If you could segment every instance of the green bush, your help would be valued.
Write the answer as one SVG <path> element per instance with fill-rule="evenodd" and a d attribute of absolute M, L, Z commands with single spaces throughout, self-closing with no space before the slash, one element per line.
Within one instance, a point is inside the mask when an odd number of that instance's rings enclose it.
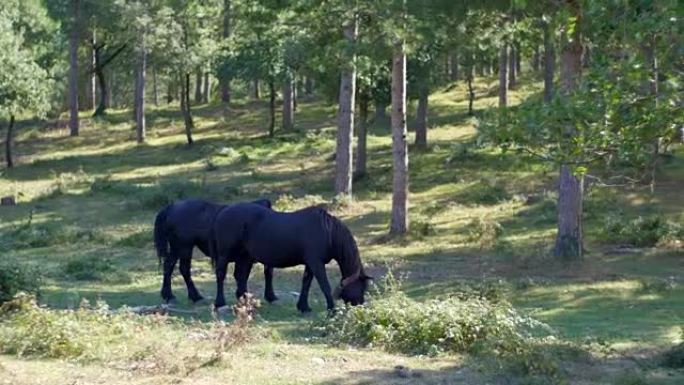
<path fill-rule="evenodd" d="M 202 188 L 200 184 L 192 181 L 166 181 L 154 186 L 141 188 L 141 190 L 136 197 L 139 206 L 146 209 L 152 209 L 157 210 L 178 200 L 201 195 Z"/>
<path fill-rule="evenodd" d="M 485 205 L 494 205 L 507 200 L 511 198 L 511 197 L 504 187 L 495 181 L 480 181 L 471 184 L 464 189 L 458 192 L 455 199 L 460 203 L 464 204 Z"/>
<path fill-rule="evenodd" d="M 378 346 L 390 351 L 396 351 L 408 354 L 436 354 L 444 352 L 471 352 L 486 351 L 502 353 L 507 352 L 518 352 L 528 344 L 532 337 L 532 333 L 546 329 L 545 325 L 519 313 L 504 301 L 494 303 L 480 296 L 467 297 L 459 296 L 420 302 L 411 299 L 398 289 L 391 289 L 375 295 L 366 306 L 349 307 L 338 310 L 326 323 L 323 328 L 326 336 L 335 343 L 349 343 L 365 346 Z"/>
<path fill-rule="evenodd" d="M 63 267 L 63 273 L 72 279 L 77 280 L 96 280 L 114 283 L 130 283 L 131 279 L 128 273 L 119 269 L 115 263 L 110 258 L 90 255 L 68 261 Z"/>
<path fill-rule="evenodd" d="M 36 295 L 39 294 L 42 279 L 40 273 L 35 267 L 23 264 L 17 261 L 6 259 L 4 258 L 0 260 L 0 303 L 10 300 L 15 295 L 20 292 L 32 293 Z"/>
<path fill-rule="evenodd" d="M 681 225 L 667 220 L 663 217 L 658 215 L 647 217 L 640 216 L 636 218 L 630 219 L 620 215 L 615 216 L 608 216 L 604 221 L 602 225 L 600 235 L 604 240 L 609 242 L 626 244 L 637 247 L 650 247 L 655 246 L 662 242 L 672 241 L 681 239 L 684 235 L 684 230 Z"/>
<path fill-rule="evenodd" d="M 503 226 L 499 223 L 497 221 L 483 218 L 475 218 L 466 225 L 467 237 L 467 241 L 476 244 L 482 249 L 495 247 L 499 238 L 503 233 Z"/>

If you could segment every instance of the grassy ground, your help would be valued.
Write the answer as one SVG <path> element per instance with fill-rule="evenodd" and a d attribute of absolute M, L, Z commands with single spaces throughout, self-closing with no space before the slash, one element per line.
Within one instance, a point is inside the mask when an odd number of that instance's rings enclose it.
<path fill-rule="evenodd" d="M 581 265 L 560 265 L 546 256 L 554 235 L 555 213 L 552 190 L 556 172 L 548 166 L 526 157 L 472 145 L 475 120 L 466 115 L 466 91 L 461 86 L 435 92 L 432 97 L 428 151 L 410 150 L 411 185 L 410 212 L 413 230 L 404 240 L 383 240 L 389 221 L 391 185 L 391 141 L 387 122 L 376 122 L 369 136 L 369 177 L 355 184 L 355 202 L 334 209 L 353 230 L 370 271 L 380 276 L 390 267 L 395 274 L 406 276 L 405 289 L 413 298 L 425 299 L 450 293 L 465 282 L 495 282 L 496 288 L 519 308 L 554 327 L 559 338 L 579 344 L 596 356 L 594 361 L 570 365 L 570 378 L 577 383 L 653 383 L 674 384 L 684 382 L 684 373 L 640 365 L 642 361 L 681 340 L 680 326 L 684 325 L 684 262 L 682 248 L 620 249 L 603 241 L 601 230 L 606 217 L 619 211 L 630 217 L 659 213 L 676 222 L 684 220 L 684 202 L 681 198 L 684 163 L 681 147 L 662 163 L 655 195 L 645 190 L 596 188 L 589 195 L 586 214 L 587 258 Z M 159 304 L 160 277 L 151 242 L 151 227 L 155 212 L 168 198 L 189 195 L 230 202 L 267 196 L 283 210 L 331 200 L 335 108 L 312 100 L 302 100 L 297 115 L 298 131 L 265 138 L 266 104 L 259 102 L 241 102 L 226 110 L 216 104 L 195 107 L 197 129 L 193 148 L 185 146 L 181 116 L 175 107 L 154 109 L 148 118 L 149 131 L 147 144 L 135 145 L 129 111 L 112 111 L 104 121 L 85 119 L 81 137 L 68 139 L 66 127 L 24 125 L 17 140 L 18 166 L 0 175 L 0 196 L 17 195 L 18 206 L 0 208 L 0 242 L 4 242 L 3 258 L 28 261 L 41 267 L 47 277 L 40 302 L 59 308 L 76 307 L 82 298 L 105 300 L 111 307 Z M 465 357 L 422 358 L 388 354 L 375 350 L 350 351 L 309 341 L 309 319 L 298 316 L 294 307 L 301 269 L 277 271 L 275 283 L 281 301 L 261 308 L 259 324 L 275 334 L 235 353 L 220 366 L 184 373 L 148 373 L 94 364 L 65 365 L 60 361 L 26 360 L 0 355 L 0 382 L 15 384 L 58 383 L 270 383 L 274 384 L 457 383 L 505 383 L 506 375 L 483 372 Z M 209 261 L 197 252 L 192 272 L 202 293 L 212 298 L 214 287 Z M 196 312 L 182 317 L 209 320 L 209 304 L 193 305 L 187 303 L 181 278 L 173 279 L 180 309 Z M 493 82 L 478 81 L 476 108 L 483 109 L 496 105 Z M 21 242 L 2 235 L 29 223 L 44 234 Z M 500 224 L 502 235 L 491 239 L 477 234 L 475 222 Z M 528 81 L 511 95 L 514 102 L 538 89 L 538 84 Z M 254 292 L 262 291 L 262 273 L 256 270 L 250 286 Z M 312 305 L 321 312 L 325 303 L 314 286 Z M 337 280 L 338 271 L 330 269 L 331 280 Z M 412 368 L 408 375 L 395 365 Z"/>

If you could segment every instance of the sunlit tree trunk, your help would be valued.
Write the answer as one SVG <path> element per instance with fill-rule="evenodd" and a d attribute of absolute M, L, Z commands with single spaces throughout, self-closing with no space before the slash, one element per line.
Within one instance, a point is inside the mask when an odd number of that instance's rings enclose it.
<path fill-rule="evenodd" d="M 282 90 L 283 94 L 282 125 L 283 129 L 288 131 L 294 129 L 294 105 L 293 84 L 292 77 L 289 73 L 284 81 Z"/>
<path fill-rule="evenodd" d="M 508 84 L 507 79 L 508 56 L 508 48 L 506 43 L 502 43 L 500 48 L 499 61 L 499 107 L 502 108 L 507 106 L 507 88 Z"/>
<path fill-rule="evenodd" d="M 391 118 L 392 132 L 393 180 L 392 209 L 390 227 L 390 235 L 405 234 L 408 229 L 408 185 L 409 181 L 408 168 L 407 130 L 406 125 L 406 56 L 404 42 L 400 41 L 394 45 L 392 76 L 392 113 Z"/>
<path fill-rule="evenodd" d="M 339 101 L 338 124 L 336 147 L 336 155 L 335 160 L 336 164 L 335 175 L 335 193 L 351 197 L 352 193 L 353 151 L 352 146 L 354 126 L 354 114 L 356 86 L 356 56 L 354 51 L 347 52 L 346 65 L 342 72 L 340 82 Z M 358 23 L 355 14 L 352 20 L 346 23 L 344 30 L 344 35 L 349 45 L 352 46 L 356 43 L 358 32 Z"/>
<path fill-rule="evenodd" d="M 516 54 L 517 56 L 516 50 L 514 44 L 511 44 L 509 48 L 508 61 L 509 65 L 508 72 L 507 77 L 508 75 L 508 89 L 511 90 L 515 89 L 517 82 L 516 71 L 517 73 L 516 62 Z"/>
<path fill-rule="evenodd" d="M 14 132 L 15 116 L 12 114 L 9 121 L 8 126 L 6 137 L 5 146 L 5 156 L 7 168 L 11 168 L 14 166 L 12 150 L 13 150 L 13 142 Z"/>
<path fill-rule="evenodd" d="M 145 113 L 145 90 L 146 74 L 147 52 L 144 44 L 139 53 L 139 59 L 136 74 L 137 78 L 135 94 L 136 114 L 136 130 L 137 142 L 141 143 L 145 141 L 146 134 Z"/>
<path fill-rule="evenodd" d="M 71 136 L 79 136 L 79 123 L 78 78 L 78 53 L 80 20 L 80 0 L 72 0 L 72 15 L 73 19 L 72 23 L 69 41 L 69 61 L 70 65 L 69 76 L 69 101 L 70 117 L 69 121 L 70 133 Z"/>
<path fill-rule="evenodd" d="M 583 231 L 582 227 L 583 195 L 583 175 L 574 175 L 568 164 L 562 164 L 560 168 L 558 207 L 558 231 L 554 251 L 554 256 L 567 260 L 576 260 L 581 259 L 583 252 Z M 566 4 L 572 16 L 576 17 L 576 24 L 572 36 L 565 36 L 561 54 L 561 66 L 560 71 L 561 89 L 562 95 L 568 95 L 575 91 L 581 76 L 583 47 L 581 40 L 581 33 L 582 13 L 580 0 L 566 0 Z M 564 128 L 566 135 L 576 135 L 574 126 L 569 125 Z"/>
<path fill-rule="evenodd" d="M 188 145 L 192 145 L 194 143 L 192 135 L 192 132 L 194 128 L 194 125 L 191 113 L 190 99 L 189 95 L 190 93 L 190 73 L 183 73 L 180 78 L 181 89 L 180 90 L 180 107 L 183 117 L 184 117 L 185 131 Z"/>

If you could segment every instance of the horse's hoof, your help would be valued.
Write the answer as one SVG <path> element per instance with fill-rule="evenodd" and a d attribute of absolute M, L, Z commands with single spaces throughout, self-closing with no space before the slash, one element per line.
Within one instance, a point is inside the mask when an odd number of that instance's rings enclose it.
<path fill-rule="evenodd" d="M 265 296 L 265 299 L 268 303 L 272 303 L 278 300 L 279 299 L 276 295 L 268 296 L 269 295 Z"/>
<path fill-rule="evenodd" d="M 167 299 L 165 301 L 166 305 L 173 306 L 177 304 L 177 301 L 175 297 L 171 297 Z"/>

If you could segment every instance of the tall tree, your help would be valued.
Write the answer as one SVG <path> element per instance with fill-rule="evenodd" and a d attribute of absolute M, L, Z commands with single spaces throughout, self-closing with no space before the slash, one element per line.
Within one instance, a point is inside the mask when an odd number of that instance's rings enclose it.
<path fill-rule="evenodd" d="M 70 116 L 69 120 L 70 136 L 79 136 L 79 123 L 78 76 L 79 74 L 78 51 L 80 36 L 80 15 L 81 11 L 80 0 L 71 0 L 72 14 L 71 28 L 69 40 L 69 106 Z"/>
<path fill-rule="evenodd" d="M 406 57 L 404 40 L 402 39 L 394 44 L 392 75 L 392 113 L 391 117 L 392 131 L 393 177 L 393 188 L 390 233 L 394 235 L 406 233 L 409 225 L 408 214 L 408 185 L 409 181 L 408 168 L 408 157 L 406 115 Z"/>
<path fill-rule="evenodd" d="M 343 28 L 344 37 L 348 43 L 346 57 L 346 65 L 342 70 L 340 82 L 338 123 L 336 151 L 335 192 L 346 196 L 351 197 L 352 193 L 352 176 L 353 168 L 352 164 L 353 156 L 352 145 L 354 126 L 354 113 L 356 89 L 356 61 L 355 46 L 358 35 L 358 17 L 355 10 L 352 10 L 352 14 L 347 16 L 348 20 Z"/>

